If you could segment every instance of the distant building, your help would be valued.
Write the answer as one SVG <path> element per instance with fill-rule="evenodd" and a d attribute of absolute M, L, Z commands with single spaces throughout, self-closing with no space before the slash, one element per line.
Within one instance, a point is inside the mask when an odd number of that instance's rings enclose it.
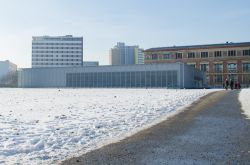
<path fill-rule="evenodd" d="M 99 66 L 99 62 L 97 61 L 83 61 L 83 66 Z"/>
<path fill-rule="evenodd" d="M 140 64 L 144 64 L 144 56 L 143 49 L 140 49 L 139 46 L 126 46 L 125 43 L 118 42 L 116 46 L 110 50 L 110 64 L 113 65 L 123 65 Z"/>
<path fill-rule="evenodd" d="M 7 60 L 5 61 L 0 61 L 0 79 L 9 74 L 13 73 L 17 71 L 17 65 Z"/>
<path fill-rule="evenodd" d="M 102 66 L 80 67 L 48 68 L 34 68 L 20 69 L 18 73 L 18 87 L 53 87 L 88 88 L 199 88 L 206 87 L 205 81 L 205 77 L 204 72 L 182 63 L 172 63 L 170 64 L 159 64 L 137 65 L 126 65 L 106 66 Z"/>
<path fill-rule="evenodd" d="M 17 65 L 7 60 L 5 61 L 0 61 L 0 86 L 3 87 L 17 87 Z"/>
<path fill-rule="evenodd" d="M 82 66 L 83 56 L 83 37 L 74 37 L 71 35 L 67 35 L 65 36 L 38 36 L 32 37 L 32 68 L 51 67 L 71 67 L 73 66 L 80 67 Z"/>
<path fill-rule="evenodd" d="M 210 87 L 222 87 L 223 83 L 226 78 L 231 79 L 236 82 L 240 82 L 242 86 L 250 86 L 250 42 L 238 43 L 226 43 L 220 44 L 199 45 L 185 46 L 161 47 L 148 49 L 144 51 L 145 55 L 145 63 L 149 64 L 156 63 L 165 63 L 182 62 L 201 70 L 207 72 L 207 81 Z"/>
<path fill-rule="evenodd" d="M 144 64 L 144 50 L 139 48 L 138 46 L 136 49 L 135 47 L 135 64 Z"/>

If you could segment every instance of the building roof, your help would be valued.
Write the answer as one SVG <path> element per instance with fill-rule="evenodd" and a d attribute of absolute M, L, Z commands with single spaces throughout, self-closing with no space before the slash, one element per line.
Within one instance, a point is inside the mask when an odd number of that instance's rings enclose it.
<path fill-rule="evenodd" d="M 162 47 L 152 48 L 145 50 L 145 52 L 158 51 L 171 51 L 186 50 L 203 49 L 207 49 L 222 48 L 239 47 L 241 47 L 250 46 L 250 42 L 243 42 L 237 43 L 229 42 L 225 42 L 227 43 L 215 44 L 198 45 L 181 46 Z"/>

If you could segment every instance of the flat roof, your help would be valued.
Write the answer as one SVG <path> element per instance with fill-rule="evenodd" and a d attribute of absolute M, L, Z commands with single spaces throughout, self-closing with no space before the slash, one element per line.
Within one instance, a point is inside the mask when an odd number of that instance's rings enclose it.
<path fill-rule="evenodd" d="M 64 69 L 68 70 L 75 69 L 92 68 L 104 69 L 102 68 L 124 68 L 141 67 L 148 67 L 152 66 L 154 67 L 161 66 L 178 65 L 185 65 L 189 67 L 188 65 L 182 62 L 173 62 L 169 63 L 161 63 L 139 64 L 120 65 L 107 65 L 91 66 L 81 66 L 75 67 L 77 66 L 61 67 L 42 67 L 26 68 L 20 68 L 20 70 L 42 70 L 53 69 L 51 70 Z"/>
<path fill-rule="evenodd" d="M 250 46 L 250 42 L 240 42 L 236 43 L 230 42 L 225 42 L 227 43 L 213 44 L 197 45 L 180 46 L 163 47 L 161 47 L 151 48 L 144 51 L 144 52 L 159 51 L 170 51 L 187 50 L 204 49 L 208 49 L 221 48 L 240 47 Z"/>

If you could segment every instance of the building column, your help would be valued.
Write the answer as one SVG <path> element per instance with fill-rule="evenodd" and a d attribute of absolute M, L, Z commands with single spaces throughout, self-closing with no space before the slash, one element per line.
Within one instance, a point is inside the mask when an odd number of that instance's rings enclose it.
<path fill-rule="evenodd" d="M 224 82 L 227 77 L 228 79 L 228 73 L 229 75 L 228 71 L 227 66 L 227 61 L 223 61 L 223 80 Z"/>
<path fill-rule="evenodd" d="M 241 60 L 237 60 L 237 68 L 238 82 L 241 83 L 242 83 L 242 71 L 243 73 L 242 66 L 242 61 Z"/>

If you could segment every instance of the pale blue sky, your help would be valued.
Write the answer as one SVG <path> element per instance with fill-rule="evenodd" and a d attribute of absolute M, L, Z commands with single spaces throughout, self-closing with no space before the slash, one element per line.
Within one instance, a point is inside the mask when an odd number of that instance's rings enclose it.
<path fill-rule="evenodd" d="M 140 0 L 0 0 L 0 60 L 10 59 L 20 67 L 31 67 L 31 42 L 32 36 L 45 35 L 64 35 L 71 34 L 77 36 L 83 36 L 84 40 L 84 60 L 98 60 L 102 64 L 108 64 L 109 49 L 114 46 L 117 42 L 124 42 L 128 45 L 138 45 L 145 49 L 156 47 L 179 45 L 222 43 L 227 41 L 234 42 L 243 42 L 250 41 L 250 0 Z"/>

